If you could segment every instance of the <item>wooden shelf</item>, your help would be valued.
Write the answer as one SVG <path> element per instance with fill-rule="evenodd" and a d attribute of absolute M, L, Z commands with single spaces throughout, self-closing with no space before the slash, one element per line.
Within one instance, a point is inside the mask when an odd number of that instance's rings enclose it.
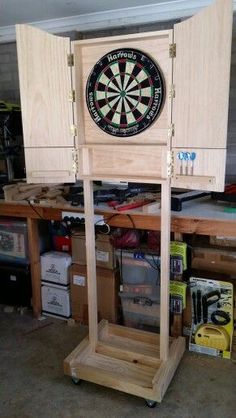
<path fill-rule="evenodd" d="M 185 348 L 185 339 L 181 337 L 177 339 L 170 338 L 170 356 L 168 362 L 164 362 L 160 360 L 159 346 L 159 335 L 152 333 L 112 324 L 102 319 L 98 327 L 98 341 L 94 352 L 89 343 L 89 339 L 87 336 L 64 361 L 64 373 L 74 378 L 90 381 L 108 387 L 158 402 L 161 402 L 166 390 L 184 352 Z"/>

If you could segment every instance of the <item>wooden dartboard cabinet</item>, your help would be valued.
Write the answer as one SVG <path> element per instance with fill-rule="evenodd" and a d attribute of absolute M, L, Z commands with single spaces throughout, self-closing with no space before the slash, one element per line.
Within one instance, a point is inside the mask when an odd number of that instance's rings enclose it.
<path fill-rule="evenodd" d="M 185 350 L 185 338 L 169 339 L 169 253 L 170 231 L 170 192 L 171 186 L 202 190 L 222 191 L 224 187 L 227 133 L 232 25 L 232 0 L 218 0 L 195 16 L 175 25 L 173 30 L 169 30 L 70 42 L 69 38 L 55 36 L 26 25 L 17 25 L 16 29 L 27 178 L 27 182 L 73 182 L 77 178 L 83 179 L 84 185 L 89 312 L 89 336 L 64 360 L 64 372 L 76 379 L 83 379 L 139 396 L 154 401 L 161 401 Z M 132 329 L 97 321 L 97 303 L 93 195 L 92 180 L 123 180 L 133 182 L 161 184 L 162 192 L 161 220 L 161 310 L 160 335 Z M 150 118 L 150 109 L 157 110 L 152 101 L 139 99 L 137 107 L 133 96 L 122 90 L 118 94 L 127 98 L 123 102 L 135 104 L 133 111 L 121 123 L 122 111 L 107 109 L 111 99 L 107 99 L 107 92 L 117 98 L 117 92 L 112 91 L 109 79 L 105 91 L 97 86 L 108 76 L 108 70 L 94 79 L 94 69 L 102 68 L 103 57 L 108 57 L 106 62 L 119 62 L 119 57 L 134 59 L 135 50 L 149 58 L 159 69 L 164 84 L 162 92 L 164 99 L 157 115 L 148 126 L 136 134 L 135 130 L 139 119 L 143 121 L 136 108 Z M 137 75 L 133 82 L 152 92 L 152 81 L 149 73 L 143 85 Z M 88 100 L 88 79 L 97 91 L 97 103 Z M 107 132 L 108 125 L 99 126 L 97 121 L 103 119 L 109 123 L 112 119 L 111 132 Z M 123 73 L 127 83 L 133 67 Z M 148 110 L 147 102 L 154 106 Z M 142 71 L 146 72 L 145 62 Z M 107 102 L 103 105 L 104 97 Z"/>

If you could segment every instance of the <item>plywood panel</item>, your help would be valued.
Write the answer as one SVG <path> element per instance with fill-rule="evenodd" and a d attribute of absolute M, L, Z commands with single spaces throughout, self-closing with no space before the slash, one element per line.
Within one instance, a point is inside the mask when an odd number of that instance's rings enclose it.
<path fill-rule="evenodd" d="M 146 145 L 142 146 L 134 145 L 96 145 L 98 146 L 83 147 L 82 151 L 84 164 L 81 164 L 81 169 L 83 166 L 83 171 L 80 175 L 101 176 L 107 177 L 116 176 L 139 177 L 143 177 L 165 179 L 167 174 L 167 170 L 166 166 L 167 162 L 167 148 L 163 146 L 157 147 L 158 146 Z"/>
<path fill-rule="evenodd" d="M 70 182 L 75 182 L 75 174 L 73 171 L 73 148 L 25 148 L 25 157 L 27 177 L 27 182 L 32 183 L 47 183 Z"/>
<path fill-rule="evenodd" d="M 189 148 L 183 151 L 188 151 L 191 155 L 194 152 L 197 158 L 193 161 L 180 160 L 178 157 L 179 149 L 174 149 L 174 168 L 173 177 L 171 180 L 172 187 L 180 187 L 200 190 L 223 191 L 225 183 L 225 173 L 226 149 L 203 149 Z"/>
<path fill-rule="evenodd" d="M 139 34 L 113 37 L 74 42 L 74 47 L 76 59 L 80 64 L 75 70 L 76 82 L 80 97 L 76 99 L 81 100 L 82 93 L 82 105 L 77 107 L 78 111 L 78 119 L 79 121 L 81 109 L 84 115 L 84 132 L 79 137 L 79 142 L 94 143 L 116 143 L 147 144 L 166 144 L 168 140 L 168 134 L 169 116 L 168 109 L 169 99 L 168 94 L 170 89 L 172 72 L 171 63 L 169 56 L 169 47 L 172 37 L 172 31 L 162 31 Z M 166 88 L 166 99 L 161 114 L 149 129 L 135 136 L 127 138 L 117 138 L 107 134 L 97 127 L 96 123 L 92 120 L 87 108 L 85 95 L 86 83 L 89 75 L 93 67 L 99 59 L 109 52 L 119 48 L 134 48 L 142 51 L 153 59 L 159 66 L 164 77 Z"/>
<path fill-rule="evenodd" d="M 172 144 L 177 147 L 216 148 L 226 148 L 228 111 L 230 68 L 232 28 L 232 0 L 217 0 L 213 5 L 205 9 L 197 15 L 181 23 L 174 26 L 174 37 L 176 44 L 176 57 L 174 61 L 174 81 L 176 92 L 176 97 L 173 104 L 173 121 L 175 125 L 175 135 Z M 222 164 L 226 163 L 222 160 Z"/>
<path fill-rule="evenodd" d="M 20 82 L 21 101 L 25 147 L 42 147 L 59 146 L 70 147 L 74 145 L 74 139 L 70 132 L 70 127 L 73 122 L 72 104 L 69 100 L 69 96 L 71 89 L 71 71 L 67 64 L 67 54 L 70 53 L 70 39 L 56 36 L 48 34 L 38 29 L 25 25 L 16 25 L 18 61 Z"/>

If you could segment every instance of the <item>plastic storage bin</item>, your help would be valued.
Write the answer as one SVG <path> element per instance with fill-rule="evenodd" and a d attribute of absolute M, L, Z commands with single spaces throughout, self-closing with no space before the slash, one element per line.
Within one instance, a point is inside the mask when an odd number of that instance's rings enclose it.
<path fill-rule="evenodd" d="M 160 324 L 160 306 L 159 301 L 149 298 L 137 296 L 132 296 L 125 293 L 120 293 L 121 301 L 123 316 L 123 321 L 125 326 L 142 329 L 146 328 L 151 327 L 159 328 Z"/>
<path fill-rule="evenodd" d="M 10 262 L 24 264 L 28 264 L 29 262 L 28 246 L 27 225 L 26 221 L 22 221 L 10 219 L 6 219 L 0 218 L 0 261 L 6 263 Z"/>
<path fill-rule="evenodd" d="M 125 251 L 121 251 L 117 250 L 116 254 L 119 260 L 121 276 L 121 282 L 123 285 L 123 292 L 129 293 L 134 295 L 147 296 L 155 299 L 159 299 L 160 291 L 160 283 L 159 256 L 147 254 Z"/>

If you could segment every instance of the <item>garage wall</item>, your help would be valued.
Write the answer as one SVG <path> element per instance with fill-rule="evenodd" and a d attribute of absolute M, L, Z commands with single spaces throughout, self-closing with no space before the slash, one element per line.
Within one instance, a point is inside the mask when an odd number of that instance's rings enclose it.
<path fill-rule="evenodd" d="M 4 100 L 9 101 L 15 103 L 20 103 L 19 84 L 17 62 L 16 43 L 10 43 L 6 44 L 0 44 L 0 100 Z"/>
<path fill-rule="evenodd" d="M 7 44 L 0 44 L 0 100 L 10 101 L 16 103 L 20 103 L 19 84 L 17 62 L 16 43 L 9 43 Z M 233 37 L 232 52 L 231 80 L 230 89 L 230 105 L 228 131 L 228 147 L 226 173 L 226 180 L 230 182 L 236 182 L 236 36 Z M 165 29 L 172 28 L 175 22 L 171 21 L 172 22 L 166 22 L 135 26 L 127 28 L 122 28 L 79 33 L 74 31 L 62 35 L 69 36 L 73 39 L 84 39 L 111 35 L 115 35 Z"/>

